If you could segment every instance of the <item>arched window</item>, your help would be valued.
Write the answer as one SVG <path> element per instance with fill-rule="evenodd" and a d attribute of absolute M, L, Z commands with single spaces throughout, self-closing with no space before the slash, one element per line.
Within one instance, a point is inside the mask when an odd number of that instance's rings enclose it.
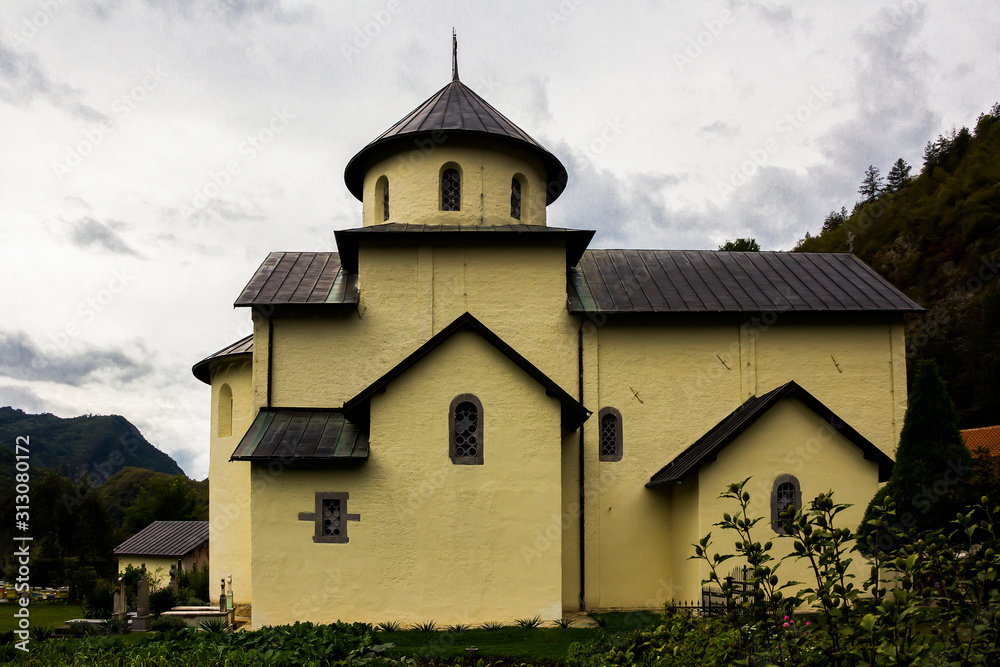
<path fill-rule="evenodd" d="M 453 167 L 447 167 L 441 171 L 441 211 L 461 211 L 461 176 L 458 169 Z"/>
<path fill-rule="evenodd" d="M 798 509 L 802 508 L 800 483 L 793 475 L 783 474 L 775 477 L 771 498 L 771 516 L 772 528 L 781 535 L 786 533 L 780 513 L 791 507 Z"/>
<path fill-rule="evenodd" d="M 515 219 L 520 220 L 521 218 L 522 196 L 522 185 L 520 180 L 516 176 L 512 178 L 511 187 L 511 209 L 510 216 Z"/>
<path fill-rule="evenodd" d="M 389 198 L 389 186 L 387 177 L 383 176 L 378 179 L 376 186 L 376 203 L 381 202 L 382 212 L 382 221 L 384 222 L 388 221 L 390 217 Z"/>
<path fill-rule="evenodd" d="M 452 401 L 450 408 L 450 433 L 449 454 L 453 463 L 457 465 L 483 465 L 483 454 L 484 437 L 483 420 L 483 406 L 477 397 L 471 394 L 461 394 Z"/>
<path fill-rule="evenodd" d="M 217 414 L 217 437 L 228 437 L 232 435 L 233 403 L 233 397 L 231 387 L 227 384 L 223 384 L 220 388 L 218 397 Z"/>
<path fill-rule="evenodd" d="M 623 455 L 622 436 L 622 420 L 621 413 L 613 407 L 605 407 L 600 410 L 598 421 L 600 432 L 599 461 L 620 461 Z"/>

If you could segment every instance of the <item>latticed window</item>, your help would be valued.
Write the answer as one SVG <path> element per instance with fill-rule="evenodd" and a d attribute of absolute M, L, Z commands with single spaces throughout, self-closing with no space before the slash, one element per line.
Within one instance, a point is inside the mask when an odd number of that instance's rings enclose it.
<path fill-rule="evenodd" d="M 801 508 L 801 490 L 799 482 L 795 477 L 787 474 L 782 474 L 775 479 L 771 497 L 771 513 L 772 527 L 777 533 L 782 534 L 786 532 L 781 513 L 790 508 Z"/>
<path fill-rule="evenodd" d="M 349 492 L 316 492 L 315 497 L 315 512 L 299 512 L 298 520 L 313 522 L 315 526 L 313 541 L 319 543 L 349 543 L 347 525 L 348 521 L 360 522 L 360 514 L 349 514 L 347 506 L 349 496 Z"/>
<path fill-rule="evenodd" d="M 459 211 L 461 203 L 461 178 L 458 170 L 453 168 L 449 168 L 442 171 L 441 180 L 441 211 Z"/>
<path fill-rule="evenodd" d="M 383 209 L 383 221 L 388 221 L 390 217 L 389 200 L 389 186 L 387 180 L 384 184 L 383 189 L 382 205 Z"/>
<path fill-rule="evenodd" d="M 322 532 L 324 536 L 339 536 L 341 533 L 342 520 L 341 519 L 341 499 L 324 499 L 322 502 Z"/>
<path fill-rule="evenodd" d="M 600 410 L 598 423 L 600 431 L 599 436 L 599 461 L 619 461 L 622 457 L 622 422 L 620 413 L 616 408 L 607 407 Z"/>
<path fill-rule="evenodd" d="M 476 397 L 470 394 L 462 394 L 454 399 L 451 406 L 450 423 L 450 456 L 453 463 L 474 465 L 483 463 L 483 412 L 482 405 Z"/>
<path fill-rule="evenodd" d="M 521 183 L 515 176 L 512 180 L 511 189 L 511 217 L 518 220 L 521 220 Z"/>

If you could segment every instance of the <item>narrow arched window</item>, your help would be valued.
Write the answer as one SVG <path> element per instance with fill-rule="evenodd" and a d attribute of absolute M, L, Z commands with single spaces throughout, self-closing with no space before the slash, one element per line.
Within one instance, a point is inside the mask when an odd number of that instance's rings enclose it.
<path fill-rule="evenodd" d="M 389 189 L 388 182 L 386 182 L 383 191 L 382 205 L 383 207 L 383 221 L 388 221 L 390 216 L 389 201 Z"/>
<path fill-rule="evenodd" d="M 231 387 L 227 384 L 223 384 L 220 388 L 218 397 L 217 414 L 217 437 L 228 437 L 232 435 L 233 403 L 233 397 Z"/>
<path fill-rule="evenodd" d="M 620 461 L 623 455 L 622 438 L 622 420 L 621 413 L 613 407 L 604 407 L 599 412 L 598 423 L 600 431 L 599 456 L 599 461 Z"/>
<path fill-rule="evenodd" d="M 450 433 L 449 454 L 453 463 L 459 465 L 483 465 L 483 447 L 484 443 L 483 414 L 482 404 L 477 397 L 471 394 L 461 394 L 452 401 L 450 408 Z"/>
<path fill-rule="evenodd" d="M 386 176 L 381 176 L 376 183 L 375 196 L 376 205 L 381 204 L 382 213 L 381 217 L 383 222 L 388 221 L 390 216 L 389 199 L 389 184 Z"/>
<path fill-rule="evenodd" d="M 516 176 L 512 178 L 511 187 L 511 210 L 510 214 L 512 218 L 519 220 L 521 219 L 522 192 L 522 187 L 520 181 Z"/>
<path fill-rule="evenodd" d="M 441 211 L 457 211 L 461 210 L 461 175 L 457 169 L 449 167 L 445 169 L 441 172 Z"/>
<path fill-rule="evenodd" d="M 800 482 L 793 475 L 783 474 L 775 477 L 771 498 L 771 517 L 772 527 L 778 534 L 786 534 L 786 529 L 781 514 L 790 508 L 801 509 L 802 507 Z"/>

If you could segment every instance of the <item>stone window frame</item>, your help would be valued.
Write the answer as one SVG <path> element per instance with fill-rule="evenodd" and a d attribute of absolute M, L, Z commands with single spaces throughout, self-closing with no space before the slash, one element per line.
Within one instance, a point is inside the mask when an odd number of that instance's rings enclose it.
<path fill-rule="evenodd" d="M 599 438 L 598 445 L 599 461 L 608 462 L 617 462 L 622 460 L 623 456 L 623 420 L 620 411 L 613 407 L 609 407 L 601 408 L 598 414 L 598 434 Z M 616 450 L 614 454 L 604 454 L 604 438 L 603 427 L 605 419 L 609 414 L 615 418 L 616 431 L 615 435 L 616 445 Z"/>
<path fill-rule="evenodd" d="M 484 465 L 485 426 L 483 405 L 476 395 L 468 393 L 458 394 L 452 401 L 449 410 L 449 457 L 454 465 Z M 476 407 L 478 414 L 478 425 L 479 441 L 476 456 L 457 456 L 456 451 L 456 409 L 462 402 L 470 402 Z"/>
<path fill-rule="evenodd" d="M 301 511 L 298 516 L 299 521 L 313 521 L 315 525 L 315 533 L 312 539 L 317 543 L 349 543 L 348 528 L 348 521 L 360 521 L 360 515 L 347 513 L 347 502 L 349 498 L 349 492 L 315 492 L 315 511 L 311 513 Z M 325 535 L 323 529 L 323 504 L 325 500 L 341 500 L 341 535 Z"/>
<path fill-rule="evenodd" d="M 462 199 L 464 178 L 464 174 L 459 164 L 452 162 L 443 164 L 440 170 L 438 182 L 439 194 L 439 210 L 446 212 L 457 212 L 462 210 Z M 458 207 L 445 209 L 444 192 L 444 179 L 445 173 L 450 170 L 456 171 L 458 178 Z"/>
<path fill-rule="evenodd" d="M 774 480 L 770 497 L 771 515 L 771 527 L 778 535 L 784 535 L 788 533 L 780 523 L 778 504 L 778 487 L 786 483 L 791 484 L 794 488 L 794 494 L 792 502 L 797 509 L 802 509 L 802 498 L 801 485 L 799 481 L 795 476 L 788 474 L 779 474 Z"/>

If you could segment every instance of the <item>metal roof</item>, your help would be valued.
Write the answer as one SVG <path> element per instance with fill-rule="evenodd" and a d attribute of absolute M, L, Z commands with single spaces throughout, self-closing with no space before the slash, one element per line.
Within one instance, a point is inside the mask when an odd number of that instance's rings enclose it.
<path fill-rule="evenodd" d="M 211 361 L 227 357 L 246 355 L 252 354 L 253 343 L 251 334 L 228 346 L 212 354 L 198 362 L 192 367 L 192 371 L 195 377 L 206 384 L 210 384 L 209 367 Z"/>
<path fill-rule="evenodd" d="M 407 243 L 412 243 L 412 234 L 433 235 L 435 242 L 469 239 L 470 235 L 478 232 L 490 234 L 490 239 L 481 239 L 488 243 L 498 239 L 516 239 L 524 241 L 558 238 L 566 239 L 567 268 L 577 264 L 594 235 L 595 231 L 522 224 L 492 225 L 477 226 L 473 225 L 386 223 L 377 225 L 334 231 L 344 270 L 351 273 L 357 273 L 358 249 L 361 237 L 384 236 L 388 238 L 399 237 Z"/>
<path fill-rule="evenodd" d="M 651 487 L 683 482 L 704 465 L 715 460 L 719 452 L 781 400 L 787 397 L 793 397 L 799 400 L 846 438 L 862 450 L 865 458 L 877 462 L 879 467 L 879 481 L 888 481 L 894 463 L 890 457 L 845 422 L 811 394 L 795 382 L 791 381 L 761 396 L 750 398 L 651 477 L 646 486 Z"/>
<path fill-rule="evenodd" d="M 745 252 L 660 250 L 634 250 L 587 250 L 568 277 L 570 311 L 576 313 L 600 312 L 611 313 L 667 313 L 823 311 L 852 312 L 915 312 L 923 309 L 850 253 Z"/>
<path fill-rule="evenodd" d="M 339 254 L 335 252 L 271 252 L 263 262 L 235 302 L 236 307 L 247 306 L 315 304 L 356 304 L 358 296 L 357 275 L 343 270 Z"/>
<path fill-rule="evenodd" d="M 209 521 L 155 521 L 114 549 L 115 555 L 130 555 L 182 557 L 198 549 L 209 542 Z"/>
<path fill-rule="evenodd" d="M 299 460 L 317 462 L 358 461 L 367 460 L 369 451 L 369 438 L 367 433 L 346 419 L 342 411 L 323 409 L 295 408 L 264 408 L 259 411 L 253 423 L 233 453 L 230 460 L 237 461 L 261 461 L 280 460 L 286 463 Z"/>
<path fill-rule="evenodd" d="M 429 339 L 408 356 L 362 391 L 344 404 L 343 410 L 346 414 L 359 421 L 368 418 L 369 404 L 372 396 L 383 391 L 389 382 L 399 376 L 446 340 L 459 331 L 472 331 L 480 335 L 546 389 L 546 394 L 561 401 L 561 418 L 563 427 L 573 432 L 592 415 L 589 410 L 533 364 L 467 311 Z"/>
<path fill-rule="evenodd" d="M 565 167 L 556 157 L 458 79 L 450 82 L 355 155 L 345 169 L 345 181 L 349 190 L 360 201 L 365 173 L 372 164 L 395 152 L 414 149 L 424 155 L 428 151 L 422 139 L 431 138 L 431 147 L 451 141 L 458 137 L 484 137 L 525 148 L 541 160 L 545 168 L 548 185 L 547 203 L 554 201 L 564 189 L 567 179 Z"/>

